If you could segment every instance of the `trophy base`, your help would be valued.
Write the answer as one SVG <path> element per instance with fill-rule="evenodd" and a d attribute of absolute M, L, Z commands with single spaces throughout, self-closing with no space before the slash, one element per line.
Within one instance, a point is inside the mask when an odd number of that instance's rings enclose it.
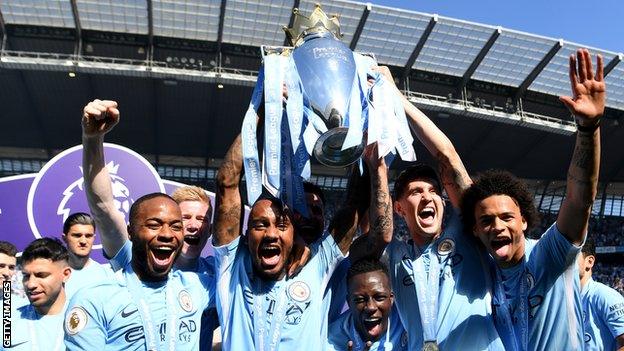
<path fill-rule="evenodd" d="M 363 152 L 365 144 L 362 144 L 344 150 L 340 150 L 348 132 L 348 128 L 344 127 L 338 127 L 330 130 L 320 136 L 315 144 L 313 152 L 316 159 L 322 164 L 331 167 L 344 167 L 353 163 L 359 159 Z"/>

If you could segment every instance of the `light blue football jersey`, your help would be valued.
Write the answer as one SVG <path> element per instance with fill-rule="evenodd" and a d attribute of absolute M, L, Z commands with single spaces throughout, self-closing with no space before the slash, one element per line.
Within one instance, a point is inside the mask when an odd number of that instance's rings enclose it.
<path fill-rule="evenodd" d="M 519 307 L 519 287 L 521 283 L 520 279 L 526 279 L 528 288 L 528 350 L 583 350 L 583 332 L 580 287 L 578 268 L 576 257 L 582 247 L 573 246 L 554 224 L 541 236 L 540 240 L 525 239 L 525 254 L 523 262 L 513 267 L 501 270 L 504 281 L 505 294 L 507 295 L 515 324 L 523 318 Z"/>
<path fill-rule="evenodd" d="M 215 255 L 218 279 L 217 288 L 217 305 L 222 331 L 222 349 L 235 351 L 242 350 L 249 351 L 259 349 L 255 342 L 254 312 L 259 314 L 259 328 L 265 328 L 267 333 L 258 332 L 262 335 L 271 335 L 278 339 L 279 350 L 318 350 L 325 347 L 325 340 L 321 340 L 322 324 L 326 319 L 326 309 L 323 304 L 323 296 L 330 277 L 336 266 L 344 257 L 331 235 L 326 235 L 311 247 L 311 258 L 298 275 L 294 277 L 277 281 L 265 281 L 254 275 L 249 250 L 245 242 L 246 238 L 237 238 L 228 245 L 215 248 Z M 278 337 L 269 331 L 277 329 Z M 259 308 L 260 312 L 256 312 L 255 307 Z M 262 306 L 254 306 L 257 302 Z"/>
<path fill-rule="evenodd" d="M 605 285 L 590 278 L 590 279 L 583 289 L 582 294 L 585 351 L 596 351 L 601 350 L 608 351 L 617 350 L 617 345 L 614 339 L 624 333 L 624 297 L 615 290 Z"/>
<path fill-rule="evenodd" d="M 141 307 L 136 304 L 130 291 L 130 287 L 136 276 L 133 272 L 129 259 L 132 255 L 132 243 L 128 240 L 114 259 L 118 262 L 127 262 L 125 267 L 116 273 L 114 279 L 106 283 L 89 286 L 78 291 L 72 299 L 65 318 L 65 343 L 68 350 L 146 350 L 146 343 L 150 343 L 146 334 L 155 335 L 155 346 L 157 350 L 199 350 L 200 322 L 202 314 L 214 299 L 214 276 L 206 274 L 173 270 L 166 281 L 153 283 L 140 282 Z M 141 311 L 149 310 L 149 320 L 143 320 Z M 149 328 L 153 333 L 146 333 L 145 328 Z M 172 324 L 176 329 L 170 330 Z"/>
<path fill-rule="evenodd" d="M 383 258 L 387 260 L 395 298 L 395 304 L 407 333 L 410 350 L 421 350 L 424 342 L 423 329 L 413 275 L 414 262 L 421 254 L 426 263 L 434 259 L 440 262 L 439 290 L 437 305 L 437 318 L 435 326 L 436 338 L 441 350 L 505 350 L 495 327 L 491 309 L 491 280 L 489 276 L 489 268 L 483 254 L 474 238 L 463 233 L 460 219 L 455 210 L 450 216 L 441 235 L 433 242 L 417 251 L 412 240 L 404 242 L 395 238 L 387 247 Z"/>
<path fill-rule="evenodd" d="M 15 310 L 11 320 L 11 347 L 6 350 L 24 351 L 39 350 L 43 350 L 58 351 L 65 350 L 65 346 L 63 342 L 63 321 L 67 304 L 66 302 L 62 312 L 54 315 L 50 315 L 40 316 L 29 303 Z"/>
<path fill-rule="evenodd" d="M 112 279 L 113 273 L 108 265 L 103 265 L 89 258 L 89 262 L 86 266 L 79 270 L 73 269 L 70 278 L 65 284 L 66 295 L 68 300 L 80 289 L 86 286 L 105 282 Z"/>
<path fill-rule="evenodd" d="M 364 343 L 358 335 L 354 325 L 353 316 L 350 311 L 346 311 L 335 321 L 329 326 L 329 335 L 327 351 L 348 351 L 348 341 L 354 341 L 352 351 L 364 351 Z M 399 315 L 394 306 L 389 316 L 389 330 L 385 333 L 375 342 L 370 347 L 369 351 L 408 351 L 407 334 L 401 323 Z M 388 340 L 392 347 L 386 348 Z"/>

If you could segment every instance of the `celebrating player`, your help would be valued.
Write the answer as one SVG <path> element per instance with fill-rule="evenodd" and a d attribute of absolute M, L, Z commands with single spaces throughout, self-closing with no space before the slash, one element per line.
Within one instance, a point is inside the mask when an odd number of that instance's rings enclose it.
<path fill-rule="evenodd" d="M 217 212 L 216 228 L 213 238 L 216 254 L 216 263 L 218 278 L 218 309 L 223 335 L 223 349 L 228 350 L 266 350 L 278 347 L 286 350 L 313 347 L 318 344 L 323 332 L 322 326 L 326 312 L 323 301 L 325 288 L 332 272 L 348 251 L 351 244 L 353 231 L 339 231 L 324 235 L 311 246 L 311 258 L 297 275 L 288 279 L 288 262 L 292 260 L 293 243 L 298 240 L 293 223 L 293 212 L 279 200 L 270 196 L 262 196 L 252 207 L 245 236 L 240 237 L 241 201 L 239 186 L 242 170 L 241 139 L 239 135 L 230 148 L 218 173 Z M 362 246 L 372 248 L 385 245 L 392 235 L 391 207 L 387 187 L 386 164 L 378 157 L 376 148 L 370 148 L 368 152 L 373 165 L 371 173 L 377 174 L 376 188 L 380 190 L 378 206 L 371 206 L 371 222 L 377 223 L 375 229 Z M 353 259 L 366 254 L 365 250 L 355 250 L 349 254 Z"/>
<path fill-rule="evenodd" d="M 602 57 L 598 56 L 595 75 L 588 50 L 580 49 L 570 57 L 570 75 L 573 97 L 560 97 L 576 119 L 578 131 L 573 155 L 568 171 L 566 194 L 556 221 L 538 240 L 525 239 L 525 232 L 535 224 L 536 214 L 532 195 L 520 181 L 507 172 L 499 171 L 487 171 L 465 192 L 462 207 L 466 230 L 472 230 L 490 254 L 494 264 L 495 289 L 493 303 L 497 328 L 507 350 L 577 350 L 583 348 L 583 340 L 579 278 L 575 261 L 586 236 L 592 205 L 596 196 L 600 156 L 600 119 L 604 111 L 605 95 Z"/>
<path fill-rule="evenodd" d="M 478 247 L 471 237 L 463 233 L 458 215 L 458 209 L 462 192 L 470 185 L 471 181 L 453 145 L 435 124 L 402 95 L 395 86 L 396 94 L 401 94 L 404 107 L 416 135 L 438 162 L 440 178 L 433 168 L 424 164 L 412 165 L 401 173 L 395 181 L 393 194 L 395 210 L 406 222 L 412 239 L 407 243 L 395 238 L 386 249 L 392 286 L 395 294 L 395 304 L 407 333 L 410 350 L 502 350 L 503 346 L 494 327 L 489 300 L 488 280 Z M 443 226 L 444 213 L 449 210 L 442 198 L 442 185 L 446 191 L 453 208 L 447 223 Z M 387 67 L 374 68 L 386 77 L 384 84 L 395 84 Z"/>
<path fill-rule="evenodd" d="M 92 214 L 101 231 L 104 251 L 111 259 L 111 265 L 121 269 L 115 280 L 79 291 L 72 300 L 65 320 L 66 344 L 69 349 L 103 349 L 107 346 L 117 349 L 150 350 L 174 349 L 179 350 L 195 350 L 199 348 L 199 336 L 200 318 L 214 298 L 214 275 L 171 270 L 184 242 L 184 231 L 180 207 L 170 196 L 159 193 L 148 194 L 136 200 L 130 210 L 130 220 L 127 227 L 122 213 L 114 207 L 111 187 L 104 161 L 103 146 L 103 136 L 116 125 L 119 119 L 119 112 L 115 101 L 95 100 L 85 107 L 83 117 L 83 164 L 86 194 Z"/>
<path fill-rule="evenodd" d="M 348 300 L 350 310 L 341 315 L 337 320 L 330 325 L 329 332 L 329 345 L 328 350 L 351 350 L 356 351 L 367 350 L 374 351 L 407 350 L 407 337 L 398 315 L 393 306 L 394 298 L 387 269 L 382 263 L 374 259 L 363 259 L 352 264 L 347 274 Z"/>

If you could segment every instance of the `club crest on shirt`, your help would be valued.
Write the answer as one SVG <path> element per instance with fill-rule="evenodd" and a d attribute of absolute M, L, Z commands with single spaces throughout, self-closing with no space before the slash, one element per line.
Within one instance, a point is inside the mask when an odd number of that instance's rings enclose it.
<path fill-rule="evenodd" d="M 191 296 L 186 290 L 183 290 L 179 292 L 178 298 L 179 302 L 182 309 L 187 312 L 191 312 L 193 309 L 193 304 Z"/>
<path fill-rule="evenodd" d="M 439 256 L 445 256 L 451 254 L 455 249 L 455 243 L 453 239 L 448 238 L 443 240 L 438 244 L 437 251 Z"/>
<path fill-rule="evenodd" d="M 303 302 L 307 301 L 310 297 L 311 292 L 309 286 L 305 282 L 299 281 L 295 281 L 288 287 L 287 292 L 289 297 L 293 300 L 297 302 Z"/>
<path fill-rule="evenodd" d="M 81 307 L 73 307 L 70 311 L 67 318 L 65 322 L 65 328 L 68 334 L 74 335 L 81 331 L 86 325 L 88 320 L 88 316 L 85 310 Z"/>

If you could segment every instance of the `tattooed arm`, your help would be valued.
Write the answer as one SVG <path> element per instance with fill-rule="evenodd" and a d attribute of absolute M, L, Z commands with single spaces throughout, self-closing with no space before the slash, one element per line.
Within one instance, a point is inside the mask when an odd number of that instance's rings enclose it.
<path fill-rule="evenodd" d="M 240 234 L 242 218 L 242 202 L 239 187 L 243 168 L 242 153 L 241 135 L 239 134 L 234 141 L 226 153 L 225 158 L 218 171 L 217 180 L 215 223 L 215 229 L 213 235 L 213 245 L 218 246 L 226 245 L 236 239 Z"/>
<path fill-rule="evenodd" d="M 568 171 L 566 196 L 562 204 L 557 220 L 557 227 L 573 244 L 580 245 L 583 241 L 587 231 L 592 206 L 597 193 L 598 176 L 600 164 L 600 119 L 604 112 L 606 88 L 603 78 L 603 61 L 600 55 L 597 59 L 597 69 L 594 75 L 590 53 L 585 49 L 579 49 L 576 56 L 570 55 L 570 77 L 573 97 L 560 97 L 561 101 L 566 105 L 577 121 L 578 129 L 574 151 Z"/>
<path fill-rule="evenodd" d="M 371 196 L 370 200 L 369 213 L 370 229 L 368 234 L 360 237 L 351 245 L 350 256 L 350 260 L 354 262 L 364 257 L 380 258 L 385 248 L 392 241 L 393 229 L 393 218 L 392 203 L 388 187 L 387 168 L 383 157 L 379 159 L 377 143 L 367 147 L 363 156 L 368 168 L 370 176 L 370 192 Z"/>
<path fill-rule="evenodd" d="M 438 165 L 438 170 L 440 178 L 452 204 L 455 208 L 459 208 L 461 198 L 463 191 L 469 187 L 472 182 L 459 156 L 450 140 L 426 115 L 415 106 L 395 87 L 397 94 L 401 95 L 403 104 L 406 114 L 411 122 L 412 130 L 418 138 L 437 161 Z M 394 85 L 394 81 L 388 68 L 384 66 L 373 68 L 384 76 L 389 83 Z"/>

